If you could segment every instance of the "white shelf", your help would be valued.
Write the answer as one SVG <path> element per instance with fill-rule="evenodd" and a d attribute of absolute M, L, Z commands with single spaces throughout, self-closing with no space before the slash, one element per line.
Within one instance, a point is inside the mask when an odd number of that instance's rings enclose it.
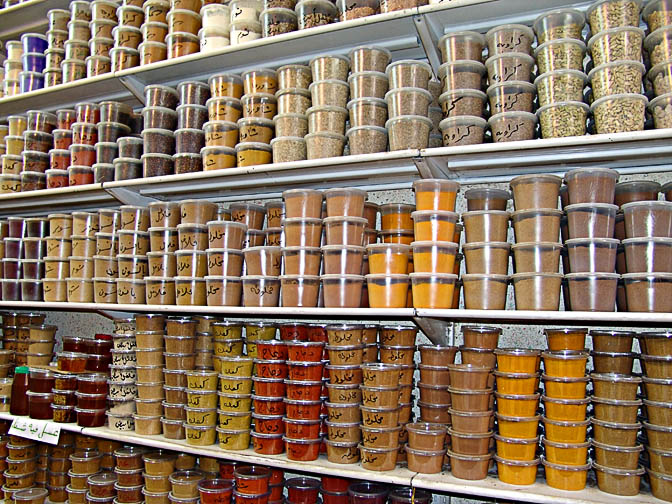
<path fill-rule="evenodd" d="M 589 482 L 589 486 L 581 491 L 564 491 L 551 488 L 540 478 L 533 485 L 519 486 L 511 485 L 500 482 L 495 476 L 490 476 L 484 480 L 470 481 L 458 479 L 446 472 L 438 474 L 419 474 L 413 478 L 412 486 L 439 492 L 446 492 L 471 497 L 475 496 L 515 502 L 532 502 L 546 504 L 596 504 L 633 503 L 653 504 L 664 502 L 655 498 L 649 493 L 641 493 L 636 496 L 630 497 L 618 496 L 602 492 Z"/>
<path fill-rule="evenodd" d="M 582 166 L 602 166 L 617 169 L 622 175 L 672 171 L 672 128 L 634 132 L 548 139 L 539 139 L 523 141 L 425 149 L 421 153 L 421 158 L 427 164 L 419 171 L 424 179 L 431 176 L 471 183 L 505 182 L 518 175 L 530 173 L 554 173 L 562 175 L 572 168 Z"/>
<path fill-rule="evenodd" d="M 22 33 L 29 32 L 35 32 L 44 33 L 48 26 L 47 11 L 51 9 L 68 9 L 70 0 L 28 0 L 7 8 L 0 9 L 0 41 L 5 41 L 11 39 L 19 39 Z"/>
<path fill-rule="evenodd" d="M 645 326 L 662 325 L 672 325 L 672 313 L 618 312 L 551 311 L 498 310 L 451 309 L 447 310 L 437 309 L 415 309 L 415 316 L 458 321 L 474 321 L 542 325 L 560 325 L 564 324 L 575 325 L 589 325 L 593 326 L 606 325 L 641 325 Z"/>
<path fill-rule="evenodd" d="M 189 313 L 246 317 L 307 318 L 337 318 L 358 319 L 373 318 L 410 320 L 416 318 L 443 319 L 447 321 L 473 321 L 541 325 L 581 325 L 596 326 L 623 325 L 640 326 L 672 325 L 672 313 L 600 312 L 502 310 L 469 310 L 465 309 L 449 310 L 410 308 L 397 309 L 391 308 L 311 308 L 289 307 L 226 307 L 126 304 L 111 304 L 64 302 L 0 301 L 0 309 L 89 312 L 94 311 L 125 312 L 174 313 L 178 314 Z"/>
<path fill-rule="evenodd" d="M 85 312 L 92 311 L 170 313 L 186 313 L 251 317 L 272 316 L 278 318 L 292 318 L 296 317 L 317 318 L 396 318 L 411 319 L 416 311 L 412 308 L 399 309 L 373 308 L 305 308 L 283 307 L 223 307 L 129 304 L 75 303 L 71 302 L 34 302 L 24 301 L 18 302 L 0 301 L 0 309 L 21 309 L 37 311 L 44 310 L 79 311 Z"/>
<path fill-rule="evenodd" d="M 283 190 L 305 186 L 322 189 L 338 186 L 350 186 L 372 191 L 409 188 L 414 179 L 433 177 L 453 179 L 463 183 L 503 182 L 525 173 L 556 173 L 561 175 L 574 166 L 611 166 L 623 175 L 672 171 L 672 128 L 639 132 L 476 145 L 471 146 L 399 151 L 246 167 L 111 182 L 81 186 L 0 195 L 0 217 L 42 215 L 53 212 L 89 209 L 118 205 L 120 201 L 107 190 L 126 190 L 144 197 L 166 200 L 177 200 L 194 197 L 207 198 L 222 202 L 250 199 L 279 198 Z"/>
<path fill-rule="evenodd" d="M 457 479 L 448 472 L 433 475 L 416 473 L 404 468 L 397 468 L 393 471 L 379 472 L 365 470 L 358 464 L 345 465 L 328 462 L 325 455 L 320 455 L 317 461 L 307 462 L 289 461 L 284 454 L 271 456 L 257 454 L 251 449 L 236 451 L 221 450 L 217 444 L 201 447 L 189 445 L 183 440 L 168 440 L 159 435 L 143 436 L 132 433 L 113 431 L 106 427 L 94 428 L 85 428 L 72 424 L 60 423 L 61 429 L 95 437 L 142 445 L 159 449 L 164 449 L 252 464 L 261 464 L 291 471 L 330 475 L 347 478 L 362 479 L 396 485 L 411 486 L 437 492 L 444 492 L 472 497 L 480 497 L 547 504 L 612 504 L 616 497 L 602 492 L 591 486 L 582 491 L 571 492 L 552 489 L 540 480 L 529 486 L 515 486 L 502 483 L 493 475 L 483 480 L 471 481 Z M 647 493 L 641 493 L 634 497 L 624 497 L 618 496 L 619 502 L 653 504 L 661 502 Z M 11 420 L 17 417 L 8 413 L 0 413 L 0 419 Z"/>

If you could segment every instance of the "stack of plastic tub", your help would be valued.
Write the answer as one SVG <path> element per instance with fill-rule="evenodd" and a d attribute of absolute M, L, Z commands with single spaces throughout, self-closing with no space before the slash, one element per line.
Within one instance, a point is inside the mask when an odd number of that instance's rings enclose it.
<path fill-rule="evenodd" d="M 168 32 L 167 18 L 166 17 L 170 7 L 170 3 L 166 0 L 155 0 L 144 2 L 142 6 L 144 13 L 144 21 L 140 28 L 142 37 L 142 41 L 137 48 L 139 52 L 140 60 L 140 66 L 165 60 L 167 56 L 167 47 L 165 43 L 165 38 Z"/>
<path fill-rule="evenodd" d="M 493 28 L 485 34 L 488 48 L 488 58 L 485 63 L 488 73 L 488 82 L 487 95 L 489 100 L 491 116 L 488 121 L 493 142 L 503 142 L 534 139 L 537 117 L 532 113 L 536 94 L 536 87 L 530 82 L 535 61 L 531 54 L 531 46 L 535 38 L 533 30 L 527 26 L 518 24 L 505 24 Z"/>
<path fill-rule="evenodd" d="M 459 303 L 459 288 L 457 288 L 457 274 L 459 267 L 456 258 L 461 229 L 456 226 L 457 215 L 454 211 L 456 198 L 460 185 L 452 181 L 433 179 L 426 179 L 414 182 L 413 187 L 415 194 L 415 211 L 411 215 L 414 226 L 414 240 L 411 244 L 413 264 L 410 276 L 413 294 L 413 305 L 417 308 L 457 308 Z"/>
<path fill-rule="evenodd" d="M 495 365 L 496 357 L 494 352 L 501 333 L 501 328 L 478 326 L 462 326 L 464 345 L 460 347 L 461 364 L 451 364 L 447 366 L 449 382 L 448 390 L 450 398 L 449 418 L 454 418 L 458 421 L 473 415 L 474 420 L 471 428 L 465 428 L 463 421 L 460 430 L 448 429 L 452 445 L 448 453 L 451 463 L 451 472 L 455 477 L 463 479 L 484 479 L 492 456 L 493 433 L 492 429 L 494 404 L 495 397 L 493 393 L 494 377 L 492 372 Z M 468 470 L 471 465 L 475 470 Z"/>
<path fill-rule="evenodd" d="M 7 58 L 3 63 L 4 74 L 3 87 L 3 92 L 4 96 L 13 96 L 20 93 L 20 74 L 23 70 L 22 56 L 23 54 L 23 45 L 21 41 L 8 41 L 6 44 Z"/>
<path fill-rule="evenodd" d="M 670 362 L 672 354 L 672 349 L 670 345 L 672 334 L 666 331 L 641 333 L 638 337 L 642 353 L 643 387 L 646 397 L 644 404 L 647 420 L 643 425 L 646 433 L 646 442 L 645 447 L 649 457 L 649 464 L 648 473 L 653 495 L 659 498 L 665 498 L 672 482 L 668 463 L 672 448 L 672 430 L 670 426 L 669 417 L 671 402 L 669 393 L 672 376 L 670 369 Z"/>
<path fill-rule="evenodd" d="M 387 148 L 387 132 L 384 127 L 388 117 L 387 110 L 387 104 L 384 99 L 389 87 L 389 80 L 385 72 L 391 58 L 390 52 L 381 47 L 367 46 L 353 49 L 349 54 L 351 62 L 351 73 L 348 79 L 350 90 L 350 98 L 347 105 L 349 116 L 350 127 L 346 133 L 350 155 L 354 155 L 377 152 L 384 152 Z"/>
<path fill-rule="evenodd" d="M 57 128 L 57 116 L 51 113 L 31 109 L 27 113 L 27 122 L 26 129 L 23 134 L 24 138 L 24 149 L 22 153 L 23 161 L 23 169 L 21 173 L 21 191 L 26 191 L 46 188 L 46 171 L 49 167 L 49 161 L 50 157 L 48 153 L 54 146 L 54 137 L 52 133 Z"/>
<path fill-rule="evenodd" d="M 541 127 L 541 138 L 584 135 L 586 131 L 586 123 L 589 107 L 584 103 L 583 90 L 588 79 L 582 69 L 586 46 L 582 39 L 582 33 L 585 22 L 585 16 L 583 12 L 573 9 L 556 9 L 540 15 L 532 24 L 537 36 L 538 48 L 534 51 L 539 71 L 534 83 L 536 87 L 540 106 L 537 114 Z"/>
<path fill-rule="evenodd" d="M 511 247 L 513 252 L 515 269 L 512 278 L 517 310 L 559 310 L 562 276 L 558 271 L 562 247 L 559 230 L 562 213 L 558 208 L 559 189 L 562 182 L 560 177 L 552 175 L 524 175 L 514 178 L 511 182 L 515 211 L 511 214 L 516 244 Z"/>
<path fill-rule="evenodd" d="M 146 304 L 175 304 L 175 285 L 174 278 L 177 274 L 177 262 L 175 253 L 179 245 L 177 226 L 180 222 L 180 208 L 177 202 L 154 202 L 149 205 L 150 217 L 150 225 L 148 229 L 150 240 L 150 250 L 147 254 L 148 263 L 146 281 Z"/>
<path fill-rule="evenodd" d="M 63 83 L 72 82 L 81 79 L 86 78 L 87 74 L 85 58 L 89 56 L 89 41 L 91 37 L 91 31 L 90 27 L 91 17 L 91 3 L 86 1 L 76 0 L 70 3 L 70 18 L 67 24 L 67 39 L 62 43 L 65 50 L 65 58 L 61 63 Z"/>
<path fill-rule="evenodd" d="M 110 59 L 110 67 L 112 71 L 118 71 L 134 67 L 140 65 L 140 56 L 138 48 L 143 38 L 140 28 L 143 24 L 144 20 L 144 12 L 142 6 L 126 4 L 117 7 L 113 21 L 118 20 L 117 25 L 112 28 L 111 34 L 114 41 L 114 46 L 108 52 Z"/>
<path fill-rule="evenodd" d="M 623 331 L 592 330 L 590 334 L 593 342 L 593 372 L 590 376 L 593 387 L 592 403 L 593 407 L 593 426 L 594 438 L 592 444 L 595 458 L 593 465 L 600 490 L 621 495 L 635 495 L 639 493 L 641 478 L 645 470 L 639 466 L 639 459 L 643 449 L 642 444 L 636 444 L 633 440 L 638 431 L 638 415 L 642 402 L 638 397 L 638 390 L 643 378 L 633 374 L 633 362 L 636 354 L 631 353 L 635 333 Z M 660 403 L 654 386 L 650 391 L 655 394 L 646 402 L 646 411 L 649 415 L 649 421 L 660 424 L 661 419 L 655 414 L 660 412 L 667 416 L 669 409 L 668 403 Z M 661 342 L 667 340 L 666 333 L 658 333 L 664 339 L 655 340 L 655 333 L 651 333 L 653 338 L 640 340 L 640 345 L 643 349 L 649 341 Z M 660 347 L 654 343 L 651 348 L 659 352 Z M 598 428 L 602 437 L 597 439 Z M 667 356 L 667 351 L 663 351 L 662 355 Z"/>
<path fill-rule="evenodd" d="M 294 64 L 281 67 L 277 69 L 278 90 L 276 92 L 276 99 L 280 98 L 278 102 L 278 113 L 274 119 L 275 137 L 270 141 L 273 152 L 273 163 L 296 161 L 307 159 L 306 144 L 304 137 L 308 132 L 308 122 L 307 114 L 312 103 L 308 88 L 312 81 L 311 69 L 307 66 Z"/>
<path fill-rule="evenodd" d="M 185 405 L 198 408 L 214 408 L 217 400 L 216 393 L 211 391 L 201 394 L 196 392 L 186 393 L 187 380 L 186 371 L 193 370 L 196 366 L 195 344 L 197 321 L 187 318 L 165 319 L 164 355 L 165 367 L 163 371 L 162 390 L 161 394 L 157 393 L 154 398 L 163 397 L 163 416 L 165 420 L 172 420 L 168 423 L 164 422 L 164 436 L 179 439 L 186 435 L 177 421 L 186 419 Z"/>
<path fill-rule="evenodd" d="M 582 425 L 587 417 L 587 408 L 591 401 L 590 397 L 585 397 L 586 387 L 588 381 L 585 376 L 588 352 L 580 350 L 543 351 L 545 394 L 543 398 L 544 414 L 547 425 L 554 421 L 575 422 Z M 542 462 L 545 468 L 546 482 L 550 487 L 566 490 L 580 490 L 584 488 L 590 464 L 588 457 L 588 441 L 558 442 L 544 439 L 542 443 L 544 448 L 544 455 Z"/>
<path fill-rule="evenodd" d="M 49 24 L 49 29 L 46 33 L 49 48 L 45 51 L 46 61 L 44 76 L 45 87 L 51 87 L 62 83 L 62 63 L 65 58 L 65 42 L 68 37 L 68 23 L 70 19 L 70 14 L 69 10 L 61 9 L 52 9 L 47 12 Z"/>
<path fill-rule="evenodd" d="M 198 34 L 201 27 L 201 15 L 199 14 L 202 4 L 199 0 L 183 0 L 176 2 L 171 2 L 171 8 L 166 17 L 166 21 L 168 25 L 168 34 L 165 39 L 167 47 L 167 58 L 170 59 L 190 54 L 199 52 L 200 44 Z"/>
<path fill-rule="evenodd" d="M 23 53 L 21 57 L 22 63 L 23 71 L 19 73 L 19 82 L 21 93 L 37 90 L 44 87 L 44 78 L 43 71 L 45 70 L 46 60 L 44 53 L 48 46 L 47 37 L 43 35 L 35 33 L 22 34 L 21 40 L 23 47 Z"/>
<path fill-rule="evenodd" d="M 134 425 L 133 414 L 136 410 L 134 399 L 137 397 L 137 389 L 135 385 L 137 378 L 137 369 L 133 361 L 128 361 L 110 365 L 110 375 L 107 418 L 110 429 L 121 431 L 134 431 Z M 118 319 L 114 321 L 115 329 L 113 335 L 113 347 L 112 352 L 122 352 L 122 355 L 129 355 L 137 349 L 137 344 L 134 318 L 128 319 Z"/>
<path fill-rule="evenodd" d="M 485 38 L 481 33 L 466 31 L 445 34 L 439 41 L 438 46 L 441 52 L 443 64 L 439 68 L 439 77 L 441 81 L 441 94 L 438 99 L 445 117 L 439 125 L 444 146 L 466 145 L 483 143 L 487 124 L 483 117 L 485 109 L 486 96 L 482 88 L 482 81 L 487 69 L 482 62 L 482 55 L 485 44 Z"/>
<path fill-rule="evenodd" d="M 641 63 L 644 38 L 644 31 L 639 28 L 641 3 L 636 2 L 626 3 L 619 1 L 595 1 L 585 12 L 590 28 L 590 38 L 587 45 L 594 67 L 589 76 L 592 88 L 593 101 L 591 111 L 595 120 L 595 132 L 599 134 L 643 130 L 648 99 L 642 94 L 642 81 L 645 69 Z M 665 60 L 664 49 L 662 58 L 658 58 L 659 52 L 654 50 L 662 40 L 658 36 L 647 39 L 647 49 L 651 55 L 651 64 L 655 65 Z M 662 42 L 663 47 L 667 47 L 667 42 Z"/>
<path fill-rule="evenodd" d="M 566 242 L 571 271 L 566 277 L 571 310 L 598 311 L 614 311 L 619 277 L 614 271 L 618 241 L 613 239 L 616 221 L 617 206 L 613 204 L 616 184 L 619 176 L 616 171 L 605 168 L 580 168 L 566 173 L 565 178 L 568 188 L 569 205 L 564 208 L 567 215 L 567 231 L 569 238 Z"/>
<path fill-rule="evenodd" d="M 506 190 L 490 188 L 476 188 L 466 191 L 467 211 L 461 214 L 465 232 L 465 242 L 463 246 L 466 273 L 461 276 L 465 309 L 505 309 L 506 303 L 508 280 L 508 259 L 510 246 L 507 242 L 510 214 L 506 210 L 510 194 Z"/>

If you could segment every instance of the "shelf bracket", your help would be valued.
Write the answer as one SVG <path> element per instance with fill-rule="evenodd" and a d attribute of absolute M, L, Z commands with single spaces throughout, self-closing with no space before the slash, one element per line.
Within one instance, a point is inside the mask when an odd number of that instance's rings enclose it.
<path fill-rule="evenodd" d="M 455 174 L 445 169 L 445 166 L 437 158 L 421 156 L 412 158 L 420 177 L 424 179 L 433 178 L 446 178 L 448 179 L 455 178 Z"/>
<path fill-rule="evenodd" d="M 448 320 L 428 317 L 413 317 L 413 321 L 433 344 L 447 346 L 452 345 L 454 342 L 453 331 L 454 333 L 454 323 Z"/>
<path fill-rule="evenodd" d="M 122 85 L 141 102 L 143 106 L 146 105 L 145 100 L 145 95 L 144 91 L 145 85 L 138 79 L 134 76 L 130 75 L 120 76 L 119 79 Z"/>
<path fill-rule="evenodd" d="M 142 195 L 135 191 L 123 187 L 107 188 L 103 187 L 104 190 L 111 195 L 121 203 L 125 205 L 146 206 L 153 202 L 159 201 L 158 199 Z"/>
<path fill-rule="evenodd" d="M 424 15 L 418 15 L 413 18 L 415 27 L 422 46 L 428 58 L 429 63 L 431 66 L 434 74 L 437 78 L 440 64 L 441 66 L 441 58 L 437 49 L 438 40 L 428 17 Z"/>

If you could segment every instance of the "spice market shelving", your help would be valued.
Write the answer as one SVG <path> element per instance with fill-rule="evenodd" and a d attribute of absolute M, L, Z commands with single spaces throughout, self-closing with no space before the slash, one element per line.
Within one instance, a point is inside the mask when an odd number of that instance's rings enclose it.
<path fill-rule="evenodd" d="M 504 182 L 522 173 L 563 173 L 571 166 L 601 165 L 616 168 L 623 174 L 648 173 L 672 170 L 672 130 L 656 130 L 633 133 L 395 152 L 272 165 L 142 179 L 0 196 L 0 218 L 12 215 L 27 216 L 140 202 L 145 198 L 177 200 L 192 197 L 207 197 L 219 201 L 277 198 L 285 188 L 308 186 L 322 188 L 347 185 L 373 190 L 410 187 L 412 179 L 440 176 L 466 183 Z M 442 3 L 295 32 L 212 53 L 189 56 L 0 99 L 0 121 L 8 115 L 32 109 L 55 110 L 83 101 L 120 100 L 139 107 L 142 103 L 142 88 L 148 84 L 173 84 L 186 79 L 203 79 L 213 73 L 303 62 L 321 53 L 343 54 L 361 44 L 384 46 L 393 52 L 393 58 L 427 58 L 436 72 L 440 60 L 435 44 L 445 31 L 469 29 L 484 31 L 495 25 L 511 22 L 530 23 L 541 11 L 567 6 L 585 8 L 591 1 L 543 0 L 530 4 L 529 0 L 446 0 Z M 446 322 L 473 321 L 524 324 L 558 324 L 672 326 L 672 314 L 453 310 L 388 309 L 263 308 L 16 302 L 0 302 L 0 309 L 188 313 L 257 317 L 335 319 L 403 319 L 424 318 Z M 248 449 L 241 452 L 225 452 L 217 446 L 196 447 L 154 436 L 119 433 L 106 428 L 84 428 L 71 424 L 61 424 L 63 430 L 155 447 L 286 468 L 290 470 L 353 477 L 469 496 L 555 504 L 611 504 L 615 498 L 592 487 L 579 492 L 561 492 L 540 483 L 527 487 L 506 486 L 493 477 L 469 483 L 448 474 L 424 475 L 400 469 L 384 473 L 364 471 L 358 465 L 340 466 L 321 459 L 310 463 L 288 461 L 285 456 L 259 456 Z M 0 11 L 0 41 L 19 37 L 22 32 L 45 30 L 48 9 L 68 7 L 69 0 L 31 0 Z M 618 497 L 619 502 L 660 503 L 647 492 L 634 497 Z M 12 420 L 15 416 L 0 412 L 0 419 Z"/>
<path fill-rule="evenodd" d="M 616 497 L 591 487 L 579 492 L 569 492 L 552 489 L 542 482 L 520 487 L 501 483 L 494 477 L 490 476 L 484 480 L 474 481 L 460 480 L 447 473 L 429 475 L 412 472 L 405 468 L 398 468 L 392 471 L 384 472 L 365 471 L 357 464 L 349 465 L 333 464 L 322 458 L 312 462 L 288 461 L 284 455 L 270 456 L 256 454 L 250 449 L 239 451 L 225 451 L 214 445 L 201 447 L 189 445 L 184 441 L 167 440 L 161 436 L 141 436 L 137 434 L 113 431 L 106 427 L 94 428 L 86 428 L 71 424 L 59 424 L 63 430 L 101 438 L 165 449 L 235 461 L 279 467 L 291 471 L 313 473 L 360 479 L 364 476 L 367 480 L 396 485 L 401 485 L 474 497 L 483 497 L 544 504 L 612 504 Z M 662 502 L 648 494 L 640 494 L 633 497 L 618 496 L 618 502 L 629 503 L 653 504 Z M 8 413 L 0 413 L 0 419 L 11 420 L 17 417 Z"/>

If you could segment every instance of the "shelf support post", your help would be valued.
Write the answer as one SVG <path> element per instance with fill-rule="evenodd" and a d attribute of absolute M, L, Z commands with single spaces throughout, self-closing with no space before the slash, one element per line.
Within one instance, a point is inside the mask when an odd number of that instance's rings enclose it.
<path fill-rule="evenodd" d="M 454 340 L 453 334 L 454 330 L 454 323 L 445 319 L 432 318 L 428 317 L 413 317 L 413 321 L 433 344 L 438 345 L 448 346 L 453 344 Z"/>
<path fill-rule="evenodd" d="M 438 78 L 438 71 L 441 64 L 441 59 L 437 49 L 437 45 L 438 41 L 427 15 L 418 15 L 413 18 L 415 27 L 422 46 L 428 58 L 429 64 L 431 65 L 434 75 Z"/>
<path fill-rule="evenodd" d="M 448 179 L 455 178 L 454 174 L 446 169 L 446 166 L 440 161 L 437 158 L 424 156 L 419 156 L 412 159 L 419 173 L 420 177 L 424 179 L 431 178 L 444 178 Z"/>
<path fill-rule="evenodd" d="M 145 85 L 139 80 L 136 77 L 129 75 L 125 76 L 120 76 L 119 79 L 122 85 L 127 88 L 130 93 L 134 96 L 141 102 L 143 106 L 146 105 L 145 100 L 145 96 L 144 89 Z"/>
<path fill-rule="evenodd" d="M 147 206 L 153 202 L 159 201 L 158 199 L 142 195 L 135 191 L 122 187 L 106 188 L 103 183 L 103 189 L 124 205 Z"/>

